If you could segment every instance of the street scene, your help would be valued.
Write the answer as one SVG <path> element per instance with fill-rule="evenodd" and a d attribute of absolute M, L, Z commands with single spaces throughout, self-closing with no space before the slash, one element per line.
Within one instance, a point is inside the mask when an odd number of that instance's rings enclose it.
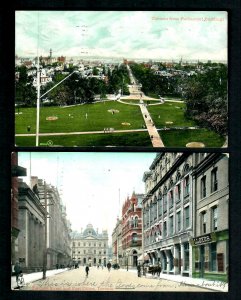
<path fill-rule="evenodd" d="M 115 12 L 90 12 L 67 11 L 63 14 L 57 11 L 17 11 L 16 16 L 15 83 L 15 145 L 20 146 L 45 146 L 94 147 L 99 146 L 110 147 L 131 146 L 156 148 L 171 147 L 227 147 L 228 143 L 227 50 L 227 12 L 218 11 L 169 11 L 157 12 L 153 11 Z M 28 27 L 36 29 L 29 32 Z"/>
<path fill-rule="evenodd" d="M 97 152 L 17 152 L 12 154 L 11 223 L 11 267 L 12 271 L 11 284 L 13 290 L 63 290 L 96 291 L 212 291 L 227 292 L 229 279 L 229 222 L 228 218 L 229 204 L 229 155 L 215 152 L 206 153 L 190 152 L 181 153 L 163 152 L 159 153 Z"/>

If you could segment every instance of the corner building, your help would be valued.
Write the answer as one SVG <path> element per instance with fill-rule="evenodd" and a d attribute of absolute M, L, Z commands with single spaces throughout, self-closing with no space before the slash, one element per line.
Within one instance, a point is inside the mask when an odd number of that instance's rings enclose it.
<path fill-rule="evenodd" d="M 161 263 L 162 267 L 162 273 L 203 278 L 207 278 L 213 275 L 216 279 L 225 276 L 226 272 L 224 265 L 228 265 L 228 159 L 226 155 L 217 153 L 162 153 L 157 155 L 151 166 L 149 171 L 144 173 L 143 180 L 145 184 L 146 194 L 143 200 L 143 237 L 144 251 L 149 257 L 149 262 L 154 265 Z"/>
<path fill-rule="evenodd" d="M 138 258 L 142 253 L 142 206 L 143 194 L 137 194 L 133 193 L 133 194 L 130 198 L 128 197 L 124 203 L 122 209 L 122 254 L 120 258 L 122 266 L 131 267 L 136 267 L 138 262 Z"/>

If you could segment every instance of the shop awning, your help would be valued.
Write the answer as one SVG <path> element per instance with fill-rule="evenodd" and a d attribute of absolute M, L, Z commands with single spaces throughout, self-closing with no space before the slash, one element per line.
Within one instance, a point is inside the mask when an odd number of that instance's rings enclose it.
<path fill-rule="evenodd" d="M 137 260 L 140 261 L 149 260 L 149 255 L 146 253 L 144 253 L 144 256 L 142 255 L 141 254 Z"/>

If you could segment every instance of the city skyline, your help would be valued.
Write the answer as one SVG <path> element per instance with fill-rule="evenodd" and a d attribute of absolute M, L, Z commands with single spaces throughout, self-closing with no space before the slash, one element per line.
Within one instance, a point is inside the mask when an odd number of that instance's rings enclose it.
<path fill-rule="evenodd" d="M 30 176 L 35 176 L 58 188 L 63 204 L 66 206 L 67 218 L 71 223 L 71 227 L 73 231 L 80 231 L 85 228 L 90 223 L 100 231 L 108 229 L 109 240 L 116 223 L 117 216 L 121 217 L 121 209 L 123 204 L 127 197 L 132 195 L 133 191 L 137 193 L 144 193 L 144 185 L 142 178 L 145 171 L 148 171 L 151 164 L 155 157 L 156 153 L 89 153 L 85 152 L 77 153 L 59 152 L 55 153 L 33 152 L 19 152 L 19 165 L 27 169 L 27 177 L 22 177 L 23 181 L 30 185 Z"/>
<path fill-rule="evenodd" d="M 227 61 L 227 12 L 221 11 L 121 11 L 84 11 L 16 11 L 16 46 L 15 53 L 19 56 L 35 56 L 40 55 L 45 56 L 49 55 L 49 50 L 53 49 L 53 56 L 82 57 L 123 58 L 144 59 L 197 60 Z"/>

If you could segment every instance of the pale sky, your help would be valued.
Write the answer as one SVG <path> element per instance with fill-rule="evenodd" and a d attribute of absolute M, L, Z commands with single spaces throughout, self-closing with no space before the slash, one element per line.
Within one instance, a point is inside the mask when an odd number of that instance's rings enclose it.
<path fill-rule="evenodd" d="M 122 206 L 128 195 L 132 196 L 133 190 L 137 193 L 144 193 L 145 189 L 144 184 L 142 180 L 144 172 L 148 170 L 157 153 L 147 153 L 83 152 L 30 152 L 19 152 L 19 159 L 18 164 L 23 167 L 27 168 L 27 176 L 21 178 L 29 185 L 30 174 L 46 181 L 47 184 L 51 184 L 58 187 L 64 205 L 66 205 L 67 217 L 70 221 L 72 225 L 72 230 L 79 231 L 90 223 L 101 231 L 107 228 L 110 240 L 112 231 L 116 223 L 117 217 Z M 31 158 L 31 174 L 30 171 L 30 156 Z"/>
<path fill-rule="evenodd" d="M 223 11 L 119 11 L 38 11 L 16 11 L 16 37 L 15 41 L 16 49 L 16 54 L 20 56 L 37 56 L 37 52 L 41 55 L 49 55 L 49 49 L 51 48 L 53 52 L 53 56 L 59 56 L 61 55 L 69 57 L 80 56 L 94 56 L 128 58 L 166 59 L 217 60 L 227 60 L 227 12 Z"/>

